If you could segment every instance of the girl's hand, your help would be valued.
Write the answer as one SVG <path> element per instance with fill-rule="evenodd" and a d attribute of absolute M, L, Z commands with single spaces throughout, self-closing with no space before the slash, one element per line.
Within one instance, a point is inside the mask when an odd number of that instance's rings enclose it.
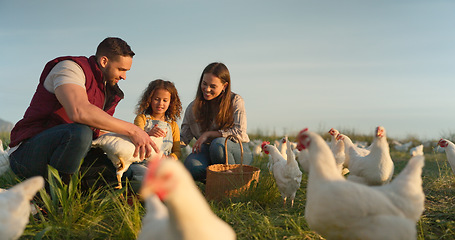
<path fill-rule="evenodd" d="M 149 136 L 158 137 L 165 137 L 167 133 L 167 132 L 158 127 L 156 123 L 154 126 L 148 133 Z"/>

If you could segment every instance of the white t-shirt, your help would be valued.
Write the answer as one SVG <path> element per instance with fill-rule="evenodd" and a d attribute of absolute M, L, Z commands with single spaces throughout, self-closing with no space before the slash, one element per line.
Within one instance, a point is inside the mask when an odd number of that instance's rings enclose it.
<path fill-rule="evenodd" d="M 75 62 L 71 60 L 65 60 L 56 64 L 52 69 L 44 81 L 44 85 L 45 89 L 52 93 L 55 93 L 55 89 L 59 86 L 66 84 L 75 84 L 80 86 L 85 89 L 85 75 L 81 67 Z"/>

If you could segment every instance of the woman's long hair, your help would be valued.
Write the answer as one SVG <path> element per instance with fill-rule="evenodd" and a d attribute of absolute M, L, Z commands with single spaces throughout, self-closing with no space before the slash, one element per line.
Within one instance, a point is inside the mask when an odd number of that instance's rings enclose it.
<path fill-rule="evenodd" d="M 181 110 L 182 112 L 182 107 L 177 90 L 174 84 L 169 81 L 165 81 L 161 79 L 157 79 L 149 83 L 148 87 L 144 90 L 138 103 L 136 107 L 136 114 L 151 114 L 154 112 L 150 106 L 152 101 L 152 97 L 155 92 L 159 89 L 163 89 L 168 91 L 171 96 L 169 107 L 165 112 L 165 116 L 167 120 L 176 121 L 180 118 Z"/>
<path fill-rule="evenodd" d="M 233 126 L 234 121 L 233 116 L 233 109 L 231 97 L 231 83 L 229 70 L 223 63 L 215 62 L 208 65 L 203 71 L 201 75 L 193 107 L 193 111 L 196 119 L 202 131 L 227 129 Z M 214 99 L 209 101 L 205 100 L 202 91 L 201 86 L 203 75 L 209 73 L 220 79 L 223 84 L 227 83 L 224 91 L 220 93 L 220 95 Z M 210 129 L 214 121 L 218 128 L 219 129 Z"/>

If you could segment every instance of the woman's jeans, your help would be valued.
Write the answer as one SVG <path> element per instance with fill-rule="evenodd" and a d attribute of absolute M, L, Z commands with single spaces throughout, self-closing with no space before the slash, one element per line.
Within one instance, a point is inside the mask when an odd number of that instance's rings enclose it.
<path fill-rule="evenodd" d="M 194 180 L 204 182 L 206 178 L 206 169 L 209 165 L 218 164 L 226 164 L 225 149 L 224 145 L 226 138 L 221 137 L 215 139 L 209 144 L 202 144 L 200 153 L 192 153 L 188 155 L 184 162 L 185 167 L 187 168 L 193 177 Z M 241 152 L 239 143 L 228 140 L 227 142 L 228 160 L 229 164 L 240 164 L 241 160 Z M 243 149 L 243 164 L 248 165 L 252 163 L 253 157 L 247 143 L 242 143 Z"/>
<path fill-rule="evenodd" d="M 47 166 L 49 165 L 57 169 L 60 174 L 72 174 L 77 171 L 83 158 L 85 157 L 91 146 L 93 134 L 91 128 L 86 125 L 75 123 L 64 124 L 53 127 L 42 132 L 33 137 L 22 142 L 20 146 L 10 156 L 10 165 L 13 172 L 19 177 L 24 178 L 28 178 L 39 175 L 47 178 Z"/>

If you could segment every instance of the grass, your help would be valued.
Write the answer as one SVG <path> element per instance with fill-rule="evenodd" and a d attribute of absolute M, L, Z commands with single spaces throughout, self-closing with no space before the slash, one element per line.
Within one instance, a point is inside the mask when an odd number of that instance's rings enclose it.
<path fill-rule="evenodd" d="M 81 191 L 80 176 L 74 175 L 69 184 L 62 184 L 61 179 L 55 169 L 49 168 L 49 191 L 42 190 L 34 200 L 43 210 L 36 215 L 30 217 L 30 221 L 21 239 L 136 239 L 141 227 L 141 218 L 145 212 L 142 202 L 134 196 L 128 195 L 131 185 L 127 184 L 123 190 L 115 190 L 109 187 Z M 309 228 L 305 220 L 304 214 L 306 195 L 307 176 L 304 174 L 293 208 L 282 206 L 282 201 L 274 180 L 268 171 L 266 166 L 268 159 L 264 157 L 257 157 L 252 164 L 261 169 L 260 179 L 256 188 L 250 190 L 244 196 L 219 202 L 209 202 L 212 209 L 217 215 L 232 226 L 236 232 L 239 239 L 324 239 Z M 445 153 L 437 153 L 428 148 L 425 153 L 426 160 L 422 175 L 424 191 L 426 196 L 425 210 L 416 226 L 418 230 L 418 239 L 455 239 L 455 178 L 447 161 Z M 391 147 L 391 154 L 395 164 L 395 174 L 399 173 L 404 167 L 410 157 L 408 153 L 396 152 Z M 17 183 L 17 179 L 9 173 L 0 177 L 0 187 L 5 188 Z M 198 184 L 200 190 L 204 193 L 204 184 Z M 3 142 L 10 142 L 6 138 Z"/>

